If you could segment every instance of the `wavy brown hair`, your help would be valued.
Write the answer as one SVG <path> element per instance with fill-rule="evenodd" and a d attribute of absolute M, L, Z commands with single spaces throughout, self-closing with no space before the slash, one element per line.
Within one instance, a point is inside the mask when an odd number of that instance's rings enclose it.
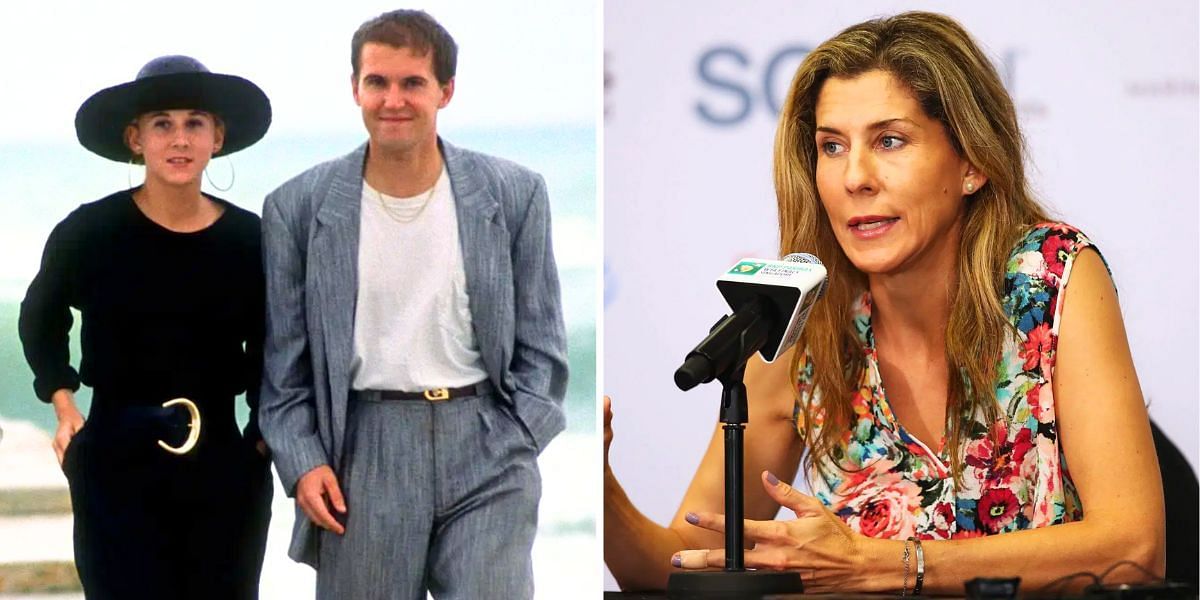
<path fill-rule="evenodd" d="M 852 422 L 851 394 L 858 389 L 865 356 L 853 326 L 852 305 L 868 284 L 865 275 L 854 267 L 837 242 L 816 188 L 815 108 L 824 83 L 829 78 L 852 78 L 876 69 L 887 72 L 906 85 L 927 116 L 942 123 L 954 149 L 987 177 L 987 183 L 968 197 L 957 258 L 957 285 L 945 337 L 950 396 L 947 410 L 946 436 L 956 480 L 961 473 L 961 451 L 973 418 L 983 417 L 988 424 L 1000 417 L 994 390 L 996 369 L 1006 337 L 1014 334 L 1001 305 L 1005 264 L 1013 246 L 1026 227 L 1048 219 L 1043 208 L 1034 200 L 1024 173 L 1025 148 L 1012 101 L 992 64 L 961 25 L 946 16 L 925 12 L 908 12 L 891 17 L 875 19 L 851 26 L 809 53 L 797 70 L 781 112 L 774 153 L 774 178 L 778 202 L 781 254 L 810 250 L 824 259 L 830 274 L 825 300 L 816 304 L 799 344 L 806 349 L 814 367 L 814 391 L 798 409 L 809 415 L 818 389 L 825 422 L 815 437 L 813 419 L 805 418 L 799 430 L 808 449 L 805 466 L 823 471 L 824 458 L 841 464 L 840 439 Z"/>

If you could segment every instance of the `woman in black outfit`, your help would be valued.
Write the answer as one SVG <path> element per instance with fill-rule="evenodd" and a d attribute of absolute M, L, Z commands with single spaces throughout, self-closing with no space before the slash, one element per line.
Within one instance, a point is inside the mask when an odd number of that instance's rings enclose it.
<path fill-rule="evenodd" d="M 75 561 L 87 598 L 256 598 L 269 519 L 272 484 L 267 453 L 256 425 L 264 316 L 259 217 L 200 190 L 202 173 L 210 159 L 246 148 L 263 137 L 270 123 L 270 102 L 259 88 L 243 78 L 212 73 L 192 58 L 168 55 L 147 63 L 134 81 L 100 91 L 83 103 L 75 120 L 82 146 L 108 159 L 146 164 L 145 184 L 80 206 L 54 228 L 47 242 L 41 266 L 22 303 L 19 330 L 38 398 L 53 405 L 60 423 L 53 443 L 69 482 L 74 513 Z M 68 333 L 72 323 L 71 307 L 82 315 L 82 355 L 78 372 L 69 364 Z M 252 415 L 245 432 L 237 431 L 234 398 L 245 391 Z M 82 382 L 94 390 L 86 425 L 72 398 Z"/>

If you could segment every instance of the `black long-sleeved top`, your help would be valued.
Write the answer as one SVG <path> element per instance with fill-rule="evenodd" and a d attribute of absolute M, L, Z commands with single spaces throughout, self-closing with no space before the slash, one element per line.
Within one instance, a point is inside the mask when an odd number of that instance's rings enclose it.
<path fill-rule="evenodd" d="M 37 397 L 48 403 L 53 392 L 62 388 L 77 390 L 81 382 L 105 393 L 106 401 L 166 399 L 177 397 L 232 397 L 246 390 L 252 413 L 246 436 L 259 439 L 256 415 L 261 374 L 264 319 L 264 288 L 259 217 L 222 200 L 210 197 L 224 207 L 224 213 L 209 227 L 193 233 L 172 232 L 147 218 L 136 205 L 129 189 L 79 207 L 55 227 L 47 242 L 39 271 L 20 306 L 19 332 L 27 360 L 35 376 L 34 387 Z M 79 372 L 70 365 L 68 336 L 73 321 L 69 306 L 81 311 L 81 356 Z"/>

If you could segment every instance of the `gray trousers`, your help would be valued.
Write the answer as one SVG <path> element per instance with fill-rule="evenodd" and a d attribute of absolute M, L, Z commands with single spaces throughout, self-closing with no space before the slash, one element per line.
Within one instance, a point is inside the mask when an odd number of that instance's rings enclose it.
<path fill-rule="evenodd" d="M 338 477 L 347 502 L 344 537 L 325 531 L 320 532 L 317 598 L 321 600 L 419 600 L 428 592 L 439 599 L 533 598 L 531 550 L 535 534 L 541 483 L 533 440 L 502 399 L 487 394 L 437 402 L 378 399 L 378 392 L 352 393 L 344 463 Z"/>

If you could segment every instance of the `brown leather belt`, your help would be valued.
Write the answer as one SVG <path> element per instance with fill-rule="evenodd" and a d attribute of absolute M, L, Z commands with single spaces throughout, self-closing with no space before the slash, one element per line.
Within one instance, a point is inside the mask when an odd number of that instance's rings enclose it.
<path fill-rule="evenodd" d="M 463 397 L 488 394 L 492 389 L 491 383 L 485 380 L 476 384 L 455 388 L 436 388 L 413 392 L 383 390 L 379 390 L 380 400 L 400 400 L 443 401 Z"/>

